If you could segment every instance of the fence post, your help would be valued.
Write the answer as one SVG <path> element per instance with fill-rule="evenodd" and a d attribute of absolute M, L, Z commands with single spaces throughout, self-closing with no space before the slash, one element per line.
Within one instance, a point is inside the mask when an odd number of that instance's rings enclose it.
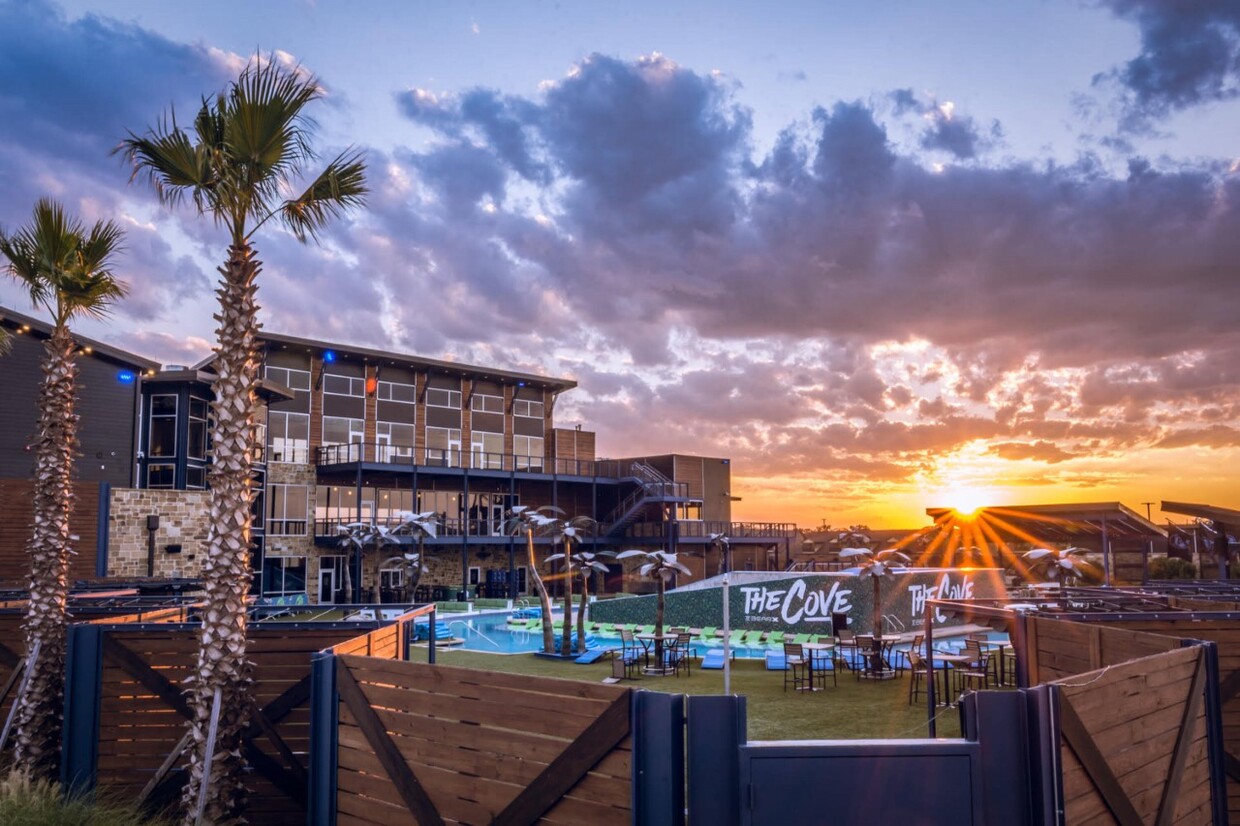
<path fill-rule="evenodd" d="M 701 696 L 686 696 L 685 705 L 687 721 L 687 747 L 686 751 L 688 818 L 690 824 L 711 824 L 715 826 L 739 826 L 741 809 L 739 748 L 747 742 L 746 698 L 742 696 Z"/>
<path fill-rule="evenodd" d="M 1218 647 L 1215 642 L 1185 639 L 1181 642 L 1184 646 L 1197 645 L 1205 647 L 1204 660 L 1206 671 L 1205 692 L 1208 756 L 1211 767 L 1210 775 L 1212 816 L 1214 823 L 1226 823 L 1229 804 L 1228 800 L 1226 758 L 1222 725 L 1222 701 L 1219 673 Z"/>
<path fill-rule="evenodd" d="M 633 822 L 648 826 L 683 826 L 685 797 L 684 774 L 684 696 L 637 690 L 633 694 L 631 725 L 633 744 L 633 779 L 632 784 Z"/>
<path fill-rule="evenodd" d="M 436 654 L 437 636 L 436 632 L 437 616 L 437 609 L 433 607 L 429 614 L 428 633 L 428 664 L 436 664 Z"/>
<path fill-rule="evenodd" d="M 62 736 L 61 782 L 66 789 L 73 792 L 84 792 L 95 788 L 100 719 L 100 705 L 102 670 L 102 628 L 94 624 L 69 625 L 67 643 L 64 718 Z"/>
<path fill-rule="evenodd" d="M 307 823 L 311 826 L 334 826 L 336 819 L 339 696 L 336 681 L 336 656 L 329 651 L 312 655 L 311 671 L 309 780 L 308 785 L 308 814 Z"/>

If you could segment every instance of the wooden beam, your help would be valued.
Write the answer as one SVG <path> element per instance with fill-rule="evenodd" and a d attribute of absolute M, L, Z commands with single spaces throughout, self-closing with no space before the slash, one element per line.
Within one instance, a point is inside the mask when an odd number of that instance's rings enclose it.
<path fill-rule="evenodd" d="M 1225 772 L 1229 779 L 1240 782 L 1240 760 L 1229 752 L 1224 750 L 1224 756 Z"/>
<path fill-rule="evenodd" d="M 262 707 L 261 711 L 272 724 L 277 724 L 296 708 L 309 699 L 311 690 L 311 679 L 309 673 L 302 679 L 266 705 Z M 261 732 L 257 719 L 252 719 L 244 735 L 248 738 L 257 737 Z"/>
<path fill-rule="evenodd" d="M 1073 751 L 1104 802 L 1120 826 L 1143 826 L 1143 821 L 1087 729 L 1065 695 L 1060 690 L 1059 694 L 1060 725 L 1064 740 Z"/>
<path fill-rule="evenodd" d="M 1207 667 L 1202 652 L 1202 648 L 1198 646 L 1198 658 L 1190 690 L 1185 702 L 1184 710 L 1175 746 L 1172 753 L 1172 759 L 1158 809 L 1155 826 L 1169 826 L 1173 821 L 1183 773 L 1187 760 L 1189 748 L 1192 742 L 1192 734 L 1204 692 Z"/>
<path fill-rule="evenodd" d="M 630 728 L 631 691 L 626 693 L 615 700 L 554 760 L 492 821 L 492 826 L 519 826 L 536 822 L 547 812 L 628 735 Z"/>
<path fill-rule="evenodd" d="M 307 785 L 262 751 L 250 740 L 243 745 L 247 761 L 252 768 L 271 782 L 278 789 L 297 804 L 303 810 L 307 807 L 308 791 Z"/>
<path fill-rule="evenodd" d="M 138 798 L 138 805 L 144 804 L 151 795 L 160 787 L 168 773 L 173 768 L 177 761 L 183 754 L 191 739 L 191 732 L 187 730 L 183 736 L 142 790 Z"/>
<path fill-rule="evenodd" d="M 1222 681 L 1220 685 L 1220 704 L 1224 704 L 1237 696 L 1240 692 L 1240 670 L 1236 670 L 1227 675 Z"/>
<path fill-rule="evenodd" d="M 388 734 L 383 724 L 347 665 L 337 658 L 337 682 L 340 698 L 355 718 L 361 731 L 372 748 L 396 790 L 419 826 L 444 826 L 444 822 L 426 791 L 408 765 L 403 755 Z"/>
<path fill-rule="evenodd" d="M 0 642 L 0 665 L 12 668 L 16 667 L 18 663 L 23 661 L 24 657 L 16 653 L 6 645 Z"/>
<path fill-rule="evenodd" d="M 193 714 L 180 689 L 155 670 L 138 655 L 106 633 L 102 635 L 103 654 L 109 658 L 153 693 L 188 720 L 193 720 Z"/>
<path fill-rule="evenodd" d="M 304 789 L 308 781 L 306 769 L 291 749 L 279 734 L 275 727 L 255 702 L 251 700 L 251 712 L 252 720 L 256 721 L 263 732 L 288 765 L 288 769 Z M 253 740 L 249 739 L 250 744 L 254 745 Z"/>

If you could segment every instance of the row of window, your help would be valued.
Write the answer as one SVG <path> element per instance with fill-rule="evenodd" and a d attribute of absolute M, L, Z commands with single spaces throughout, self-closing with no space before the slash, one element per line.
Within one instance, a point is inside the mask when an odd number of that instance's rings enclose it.
<path fill-rule="evenodd" d="M 345 556 L 324 556 L 319 558 L 318 582 L 313 584 L 314 588 L 308 588 L 307 575 L 307 558 L 303 556 L 269 556 L 263 560 L 263 593 L 267 596 L 289 596 L 313 591 L 319 603 L 334 603 L 340 593 L 344 585 L 344 570 L 347 560 Z M 405 572 L 402 567 L 379 570 L 379 587 L 385 591 L 399 590 L 405 586 Z M 516 566 L 515 571 L 519 594 L 527 591 L 527 570 L 525 566 Z M 478 586 L 482 580 L 481 567 L 471 565 L 468 569 L 468 578 L 470 586 Z"/>
<path fill-rule="evenodd" d="M 335 375 L 323 375 L 322 389 L 325 394 L 360 398 L 365 397 L 367 389 L 365 378 Z M 411 404 L 415 404 L 417 400 L 416 387 L 411 384 L 381 380 L 376 382 L 375 395 L 378 400 Z M 267 378 L 281 383 L 296 391 L 310 391 L 310 371 L 276 367 L 266 367 Z M 427 406 L 457 409 L 462 407 L 462 391 L 439 388 L 425 388 L 425 402 Z M 499 396 L 476 393 L 471 398 L 471 411 L 503 414 L 503 398 Z M 514 415 L 533 418 L 543 418 L 546 412 L 542 401 L 516 400 L 513 406 Z"/>
<path fill-rule="evenodd" d="M 460 492 L 429 490 L 419 491 L 416 498 L 411 490 L 364 488 L 360 504 L 353 486 L 320 486 L 315 489 L 314 519 L 324 523 L 363 521 L 374 521 L 385 524 L 397 519 L 402 512 L 431 512 L 442 515 L 442 527 L 458 533 L 461 529 L 461 520 L 471 520 L 469 532 L 474 535 L 505 535 L 505 522 L 512 508 L 520 502 L 516 495 L 500 493 L 473 493 L 466 495 Z M 310 485 L 272 484 L 267 489 L 265 527 L 268 536 L 307 536 L 310 531 Z"/>

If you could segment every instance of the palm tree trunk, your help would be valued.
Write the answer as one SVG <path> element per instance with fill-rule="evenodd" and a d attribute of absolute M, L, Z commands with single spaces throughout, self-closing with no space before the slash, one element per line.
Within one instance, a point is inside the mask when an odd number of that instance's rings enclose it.
<path fill-rule="evenodd" d="M 872 620 L 873 625 L 872 632 L 875 637 L 882 636 L 881 622 L 882 614 L 880 598 L 880 577 L 871 577 L 873 581 L 873 603 L 874 601 Z"/>
<path fill-rule="evenodd" d="M 529 576 L 532 581 L 539 596 L 542 615 L 543 652 L 548 654 L 555 653 L 553 634 L 551 601 L 545 585 L 538 573 L 534 547 L 532 528 L 527 528 L 527 545 L 529 565 Z"/>
<path fill-rule="evenodd" d="M 74 410 L 76 366 L 73 359 L 74 343 L 65 325 L 58 325 L 45 345 L 44 379 L 39 392 L 39 432 L 34 445 L 37 450 L 34 499 L 34 522 L 26 553 L 30 562 L 29 599 L 24 626 L 24 639 L 28 657 L 38 643 L 39 655 L 35 662 L 26 661 L 30 676 L 18 701 L 14 733 L 14 766 L 38 778 L 57 780 L 63 707 L 67 617 L 68 573 L 71 550 L 69 519 L 75 499 L 72 483 L 73 462 L 77 446 L 77 416 Z"/>
<path fill-rule="evenodd" d="M 588 601 L 588 590 L 589 586 L 588 577 L 590 576 L 589 569 L 583 568 L 581 573 L 582 579 L 582 590 L 581 601 L 578 608 L 577 615 L 577 645 L 576 649 L 578 653 L 584 653 L 586 650 L 585 631 L 584 627 L 586 606 Z"/>
<path fill-rule="evenodd" d="M 571 549 L 571 542 L 565 537 L 564 542 L 564 607 L 562 629 L 563 629 L 560 654 L 566 658 L 570 656 L 573 650 L 572 641 L 572 635 L 573 615 L 572 606 L 573 588 L 572 583 L 573 579 L 572 562 L 570 557 Z"/>
<path fill-rule="evenodd" d="M 213 429 L 214 458 L 208 476 L 211 493 L 208 545 L 202 569 L 203 615 L 198 656 L 193 674 L 187 680 L 192 711 L 189 780 L 182 799 L 188 823 L 193 823 L 202 785 L 207 784 L 203 821 L 216 824 L 237 822 L 245 804 L 243 734 L 248 723 L 252 674 L 246 655 L 247 600 L 251 578 L 252 473 L 256 431 L 253 416 L 258 367 L 255 338 L 258 331 L 255 278 L 261 267 L 248 243 L 231 246 L 218 295 L 220 303 Z M 214 699 L 218 691 L 220 701 L 214 748 L 208 767 L 206 749 Z"/>

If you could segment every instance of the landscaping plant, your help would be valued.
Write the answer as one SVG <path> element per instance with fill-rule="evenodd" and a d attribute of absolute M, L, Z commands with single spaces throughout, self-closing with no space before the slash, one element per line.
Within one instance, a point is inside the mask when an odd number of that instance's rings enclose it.
<path fill-rule="evenodd" d="M 78 447 L 75 405 L 78 349 L 70 329 L 70 322 L 81 316 L 103 317 L 126 290 L 112 272 L 112 259 L 122 242 L 123 232 L 112 222 L 96 222 L 89 231 L 50 199 L 37 202 L 30 224 L 11 234 L 0 231 L 0 253 L 7 262 L 7 271 L 28 293 L 32 303 L 50 312 L 54 331 L 46 342 L 38 400 L 38 429 L 32 446 L 35 452 L 33 527 L 25 549 L 29 562 L 29 597 L 23 629 L 26 650 L 25 675 L 17 702 L 13 730 L 14 766 L 36 778 L 58 778 L 67 637 L 68 574 L 75 536 L 70 533 L 70 518 L 74 504 L 73 472 Z"/>

